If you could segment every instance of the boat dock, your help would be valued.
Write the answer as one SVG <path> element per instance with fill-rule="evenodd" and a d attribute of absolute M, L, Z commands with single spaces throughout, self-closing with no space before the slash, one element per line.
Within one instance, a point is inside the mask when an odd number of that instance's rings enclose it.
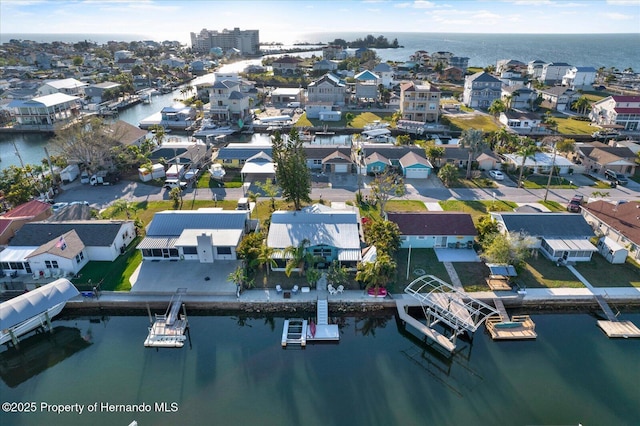
<path fill-rule="evenodd" d="M 620 321 L 606 302 L 603 296 L 599 295 L 595 295 L 596 300 L 607 318 L 607 320 L 598 320 L 597 323 L 600 328 L 611 338 L 640 338 L 640 329 L 630 321 Z"/>
<path fill-rule="evenodd" d="M 144 343 L 144 347 L 172 347 L 174 348 L 183 347 L 186 338 L 186 334 L 188 327 L 188 322 L 185 309 L 182 303 L 182 296 L 187 293 L 185 288 L 179 288 L 172 297 L 166 313 L 162 315 L 156 314 L 155 320 L 149 330 L 148 336 Z M 183 309 L 183 315 L 179 314 L 181 306 Z"/>
<path fill-rule="evenodd" d="M 292 343 L 304 347 L 308 341 L 339 341 L 339 328 L 337 324 L 328 324 L 328 303 L 327 299 L 317 299 L 317 313 L 316 322 L 297 319 L 287 319 L 284 323 L 281 342 L 283 348 Z"/>
<path fill-rule="evenodd" d="M 495 298 L 494 304 L 499 314 L 487 318 L 486 323 L 486 327 L 493 340 L 511 340 L 534 339 L 538 336 L 535 330 L 535 324 L 528 315 L 515 315 L 510 318 L 501 299 Z"/>

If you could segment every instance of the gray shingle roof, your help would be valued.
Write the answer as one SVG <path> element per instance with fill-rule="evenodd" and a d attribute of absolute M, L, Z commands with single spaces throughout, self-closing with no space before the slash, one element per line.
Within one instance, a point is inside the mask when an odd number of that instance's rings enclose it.
<path fill-rule="evenodd" d="M 506 227 L 509 232 L 525 232 L 530 236 L 550 238 L 580 238 L 591 237 L 595 235 L 592 229 L 586 221 L 583 216 L 566 213 L 494 213 L 494 215 L 501 216 Z"/>
<path fill-rule="evenodd" d="M 352 212 L 332 211 L 308 213 L 300 211 L 293 212 L 289 211 L 278 211 L 273 213 L 267 241 L 267 245 L 272 248 L 281 249 L 291 246 L 296 246 L 304 239 L 308 239 L 311 246 L 326 245 L 343 249 L 360 249 L 360 240 L 357 215 Z"/>
<path fill-rule="evenodd" d="M 184 229 L 244 229 L 246 220 L 248 216 L 248 211 L 207 211 L 205 208 L 197 211 L 165 211 L 156 213 L 147 230 L 147 236 L 153 237 L 160 236 L 178 236 L 182 233 Z"/>
<path fill-rule="evenodd" d="M 8 245 L 13 247 L 24 246 L 40 246 L 74 229 L 86 247 L 95 247 L 108 246 L 112 245 L 121 227 L 127 221 L 105 221 L 91 220 L 89 221 L 57 222 L 50 223 L 38 222 L 25 224 L 17 233 Z"/>

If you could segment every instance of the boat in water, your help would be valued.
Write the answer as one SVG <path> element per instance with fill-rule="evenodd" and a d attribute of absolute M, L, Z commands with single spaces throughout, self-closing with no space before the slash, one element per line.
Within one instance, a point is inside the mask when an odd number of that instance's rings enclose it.
<path fill-rule="evenodd" d="M 219 126 L 212 122 L 208 121 L 204 121 L 198 130 L 196 130 L 193 134 L 194 137 L 207 138 L 205 137 L 212 136 L 229 135 L 235 133 L 237 129 L 235 129 L 230 126 Z"/>

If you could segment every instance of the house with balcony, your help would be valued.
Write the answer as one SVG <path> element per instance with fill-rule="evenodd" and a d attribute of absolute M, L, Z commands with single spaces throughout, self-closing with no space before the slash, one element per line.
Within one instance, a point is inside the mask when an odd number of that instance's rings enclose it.
<path fill-rule="evenodd" d="M 345 82 L 333 74 L 328 73 L 320 78 L 310 83 L 307 88 L 307 102 L 312 103 L 321 102 L 326 103 L 330 103 L 333 105 L 345 105 L 347 97 Z"/>
<path fill-rule="evenodd" d="M 206 114 L 216 123 L 236 122 L 239 120 L 244 120 L 249 114 L 249 96 L 241 92 L 241 82 L 235 79 L 217 78 L 208 88 L 209 94 L 209 108 Z"/>
<path fill-rule="evenodd" d="M 267 246 L 273 250 L 272 258 L 276 263 L 272 270 L 284 272 L 288 257 L 285 253 L 286 248 L 304 246 L 304 251 L 323 261 L 316 266 L 321 269 L 327 268 L 334 260 L 341 265 L 354 270 L 362 258 L 358 212 L 350 210 L 338 210 L 320 204 L 316 204 L 305 208 L 300 211 L 277 211 L 272 214 L 267 241 Z"/>
<path fill-rule="evenodd" d="M 542 121 L 541 117 L 537 114 L 529 112 L 525 112 L 513 109 L 507 111 L 501 112 L 499 116 L 499 121 L 510 129 L 521 134 L 527 134 L 541 131 L 542 129 L 541 125 Z"/>
<path fill-rule="evenodd" d="M 562 85 L 570 88 L 573 90 L 591 90 L 597 74 L 597 70 L 592 67 L 575 67 L 575 66 L 568 69 L 562 80 Z"/>
<path fill-rule="evenodd" d="M 328 60 L 344 60 L 347 56 L 345 51 L 343 47 L 339 45 L 327 45 L 322 47 L 322 53 L 323 59 Z"/>
<path fill-rule="evenodd" d="M 566 63 L 562 62 L 550 63 L 545 63 L 542 68 L 540 76 L 538 80 L 547 85 L 553 85 L 562 83 L 563 78 L 572 67 L 572 66 Z"/>
<path fill-rule="evenodd" d="M 103 102 L 103 98 L 106 91 L 114 91 L 120 87 L 121 85 L 118 83 L 107 81 L 104 82 L 90 85 L 85 88 L 85 95 L 89 98 L 92 103 L 98 104 Z"/>
<path fill-rule="evenodd" d="M 390 65 L 385 62 L 382 62 L 376 65 L 372 71 L 380 78 L 379 84 L 381 84 L 385 87 L 388 88 L 392 86 L 394 82 L 394 69 Z"/>
<path fill-rule="evenodd" d="M 55 125 L 66 123 L 77 117 L 80 113 L 79 98 L 61 93 L 57 93 L 26 100 L 15 100 L 9 103 L 8 108 L 13 111 L 13 115 L 18 125 L 25 128 L 30 128 L 53 131 Z"/>
<path fill-rule="evenodd" d="M 380 81 L 380 77 L 368 70 L 366 70 L 359 73 L 354 76 L 355 82 L 355 98 L 356 102 L 374 102 L 378 100 L 378 85 Z"/>
<path fill-rule="evenodd" d="M 640 128 L 640 96 L 633 96 L 613 95 L 600 100 L 592 104 L 592 108 L 589 116 L 593 123 L 605 128 L 611 128 L 629 131 L 638 131 Z"/>
<path fill-rule="evenodd" d="M 295 75 L 300 74 L 302 70 L 300 66 L 303 62 L 302 60 L 291 56 L 286 55 L 277 59 L 272 62 L 272 68 L 275 75 Z"/>
<path fill-rule="evenodd" d="M 500 75 L 504 72 L 508 71 L 517 73 L 521 75 L 527 71 L 527 64 L 524 63 L 518 60 L 512 59 L 502 59 L 497 61 L 495 70 L 496 74 Z"/>
<path fill-rule="evenodd" d="M 336 62 L 326 59 L 321 59 L 323 60 L 316 61 L 313 65 L 312 69 L 314 70 L 312 71 L 332 72 L 336 70 L 338 66 Z"/>
<path fill-rule="evenodd" d="M 532 110 L 538 95 L 536 91 L 527 87 L 521 86 L 515 86 L 503 85 L 501 97 L 507 106 L 512 109 L 523 110 Z"/>
<path fill-rule="evenodd" d="M 537 90 L 537 92 L 543 100 L 541 104 L 543 107 L 559 111 L 564 111 L 569 110 L 574 101 L 576 101 L 581 95 L 577 92 L 565 86 L 554 86 Z"/>
<path fill-rule="evenodd" d="M 501 98 L 501 88 L 502 82 L 495 77 L 485 72 L 478 72 L 470 76 L 466 76 L 465 79 L 463 95 L 463 104 L 471 108 L 481 108 L 485 109 L 489 107 L 493 101 Z"/>
<path fill-rule="evenodd" d="M 541 60 L 537 59 L 535 60 L 529 61 L 527 65 L 527 74 L 534 80 L 539 80 L 542 74 L 542 71 L 545 64 L 545 62 Z"/>
<path fill-rule="evenodd" d="M 439 118 L 439 108 L 441 93 L 439 89 L 428 82 L 424 82 L 420 83 L 411 81 L 411 82 L 402 83 L 400 87 L 401 91 L 400 98 L 400 110 L 403 120 L 426 123 L 427 122 L 437 122 Z"/>

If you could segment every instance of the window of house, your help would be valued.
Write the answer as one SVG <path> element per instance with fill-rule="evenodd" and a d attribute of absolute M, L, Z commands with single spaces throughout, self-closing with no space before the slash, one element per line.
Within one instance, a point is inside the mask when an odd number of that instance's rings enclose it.
<path fill-rule="evenodd" d="M 0 264 L 0 268 L 6 270 L 10 269 L 9 267 L 9 263 L 7 262 L 1 262 Z"/>
<path fill-rule="evenodd" d="M 183 247 L 183 253 L 186 255 L 193 255 L 197 254 L 197 247 L 193 246 L 187 246 Z"/>
<path fill-rule="evenodd" d="M 219 255 L 231 255 L 232 251 L 231 252 L 231 247 L 218 247 L 216 248 L 218 256 Z"/>
<path fill-rule="evenodd" d="M 321 165 L 322 163 L 322 159 L 313 159 L 313 164 L 316 165 Z"/>
<path fill-rule="evenodd" d="M 151 257 L 152 255 L 152 250 L 150 249 L 143 249 L 142 251 L 142 255 L 145 257 Z"/>
<path fill-rule="evenodd" d="M 223 159 L 223 164 L 230 164 L 234 161 L 231 159 Z"/>
<path fill-rule="evenodd" d="M 76 262 L 79 263 L 84 259 L 84 255 L 82 251 L 77 254 L 79 255 L 76 255 Z"/>
<path fill-rule="evenodd" d="M 45 267 L 49 269 L 54 269 L 58 268 L 58 262 L 56 261 L 52 261 L 46 260 L 45 263 Z"/>
<path fill-rule="evenodd" d="M 28 273 L 32 273 L 32 269 L 31 268 L 30 263 L 26 262 L 24 263 L 25 271 Z"/>

